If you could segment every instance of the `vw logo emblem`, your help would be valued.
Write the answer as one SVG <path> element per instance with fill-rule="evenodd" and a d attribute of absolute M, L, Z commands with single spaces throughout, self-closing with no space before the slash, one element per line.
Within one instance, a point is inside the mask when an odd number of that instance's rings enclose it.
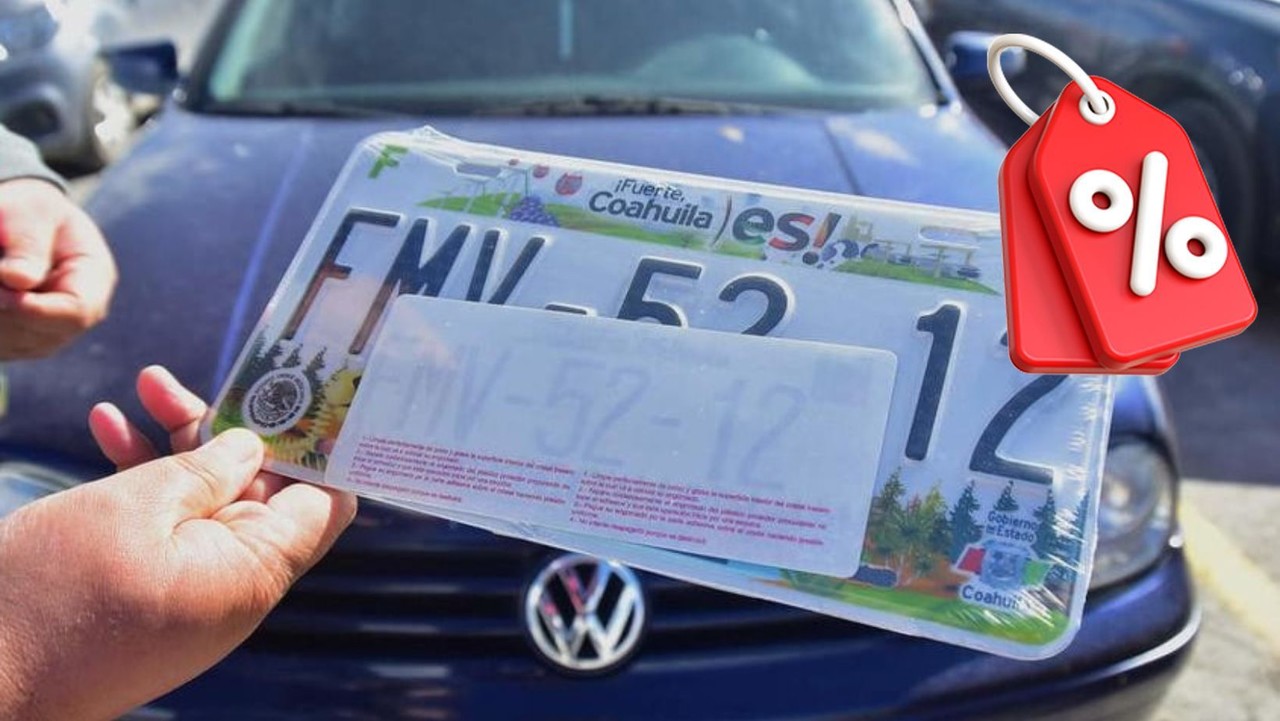
<path fill-rule="evenodd" d="M 525 594 L 524 613 L 526 626 L 536 651 L 560 670 L 581 675 L 598 675 L 614 670 L 630 659 L 638 647 L 647 619 L 645 599 L 639 580 L 633 571 L 623 565 L 579 554 L 556 557 L 537 574 Z"/>

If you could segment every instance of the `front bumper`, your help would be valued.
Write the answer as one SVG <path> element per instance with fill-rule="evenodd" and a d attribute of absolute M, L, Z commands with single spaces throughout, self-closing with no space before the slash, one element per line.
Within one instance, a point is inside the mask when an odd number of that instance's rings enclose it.
<path fill-rule="evenodd" d="M 836 718 L 985 719 L 1139 719 L 1154 707 L 1186 658 L 1200 621 L 1182 552 L 1173 550 L 1145 576 L 1091 597 L 1078 638 L 1061 655 L 1039 662 L 1014 661 L 919 639 L 885 633 L 868 633 L 851 639 L 737 649 L 728 653 L 663 655 L 640 653 L 636 663 L 617 675 L 595 679 L 568 679 L 549 672 L 532 658 L 481 657 L 432 660 L 428 648 L 418 660 L 276 654 L 242 649 L 202 677 L 148 708 L 155 718 L 276 720 L 336 718 L 353 719 L 797 719 Z"/>
<path fill-rule="evenodd" d="M 62 31 L 46 47 L 0 61 L 0 122 L 13 131 L 30 138 L 39 146 L 45 157 L 57 160 L 70 160 L 82 148 L 88 132 L 86 127 L 88 115 L 86 108 L 90 93 L 92 67 L 98 48 L 90 36 Z"/>

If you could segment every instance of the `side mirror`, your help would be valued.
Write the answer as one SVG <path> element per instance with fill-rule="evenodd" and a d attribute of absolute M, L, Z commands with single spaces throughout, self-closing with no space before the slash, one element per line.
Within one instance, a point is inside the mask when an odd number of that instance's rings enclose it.
<path fill-rule="evenodd" d="M 116 47 L 104 50 L 102 55 L 109 65 L 114 81 L 130 93 L 163 96 L 173 91 L 180 81 L 177 50 L 172 42 L 165 41 Z"/>
<path fill-rule="evenodd" d="M 952 34 L 947 38 L 943 50 L 943 54 L 949 70 L 957 85 L 963 88 L 972 87 L 981 83 L 989 83 L 987 64 L 988 51 L 996 35 L 989 33 L 973 31 L 960 31 Z M 1011 48 L 1004 51 L 1000 58 L 1001 66 L 1006 77 L 1011 79 L 1022 73 L 1027 67 L 1027 52 L 1021 48 Z"/>

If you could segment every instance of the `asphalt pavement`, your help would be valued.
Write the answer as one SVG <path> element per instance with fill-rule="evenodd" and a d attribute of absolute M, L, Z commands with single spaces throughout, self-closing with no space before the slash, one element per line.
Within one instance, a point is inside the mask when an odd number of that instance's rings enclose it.
<path fill-rule="evenodd" d="M 1183 474 L 1181 519 L 1203 609 L 1203 625 L 1190 662 L 1155 718 L 1159 721 L 1244 721 L 1280 719 L 1280 552 L 1280 465 L 1273 460 L 1280 442 L 1280 296 L 1280 284 L 1255 288 L 1259 303 L 1259 319 L 1243 335 L 1183 354 L 1180 362 L 1161 379 L 1177 429 Z"/>

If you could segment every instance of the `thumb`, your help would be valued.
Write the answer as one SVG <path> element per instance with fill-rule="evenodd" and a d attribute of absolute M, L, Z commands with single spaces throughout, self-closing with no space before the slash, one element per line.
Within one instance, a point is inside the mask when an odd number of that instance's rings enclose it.
<path fill-rule="evenodd" d="M 272 528 L 253 519 L 233 520 L 230 524 L 241 534 L 248 537 L 272 534 L 259 546 L 275 549 L 286 564 L 291 578 L 299 577 L 311 568 L 334 544 L 339 536 L 352 522 L 357 510 L 357 498 L 349 493 L 299 482 L 288 485 L 270 497 L 265 504 L 279 517 L 289 522 Z"/>
<path fill-rule="evenodd" d="M 56 229 L 56 224 L 42 213 L 24 212 L 15 212 L 11 210 L 0 215 L 0 250 L 3 254 L 0 258 L 0 283 L 12 290 L 21 291 L 33 290 L 43 284 L 50 270 Z"/>
<path fill-rule="evenodd" d="M 262 465 L 264 454 L 262 442 L 254 433 L 243 429 L 233 429 L 222 434 L 211 441 L 191 451 L 174 455 L 136 467 L 119 475 L 126 476 L 137 474 L 133 481 L 148 485 L 153 494 L 158 483 L 161 496 L 179 517 L 177 521 L 211 517 L 224 507 L 236 501 L 254 480 Z"/>

